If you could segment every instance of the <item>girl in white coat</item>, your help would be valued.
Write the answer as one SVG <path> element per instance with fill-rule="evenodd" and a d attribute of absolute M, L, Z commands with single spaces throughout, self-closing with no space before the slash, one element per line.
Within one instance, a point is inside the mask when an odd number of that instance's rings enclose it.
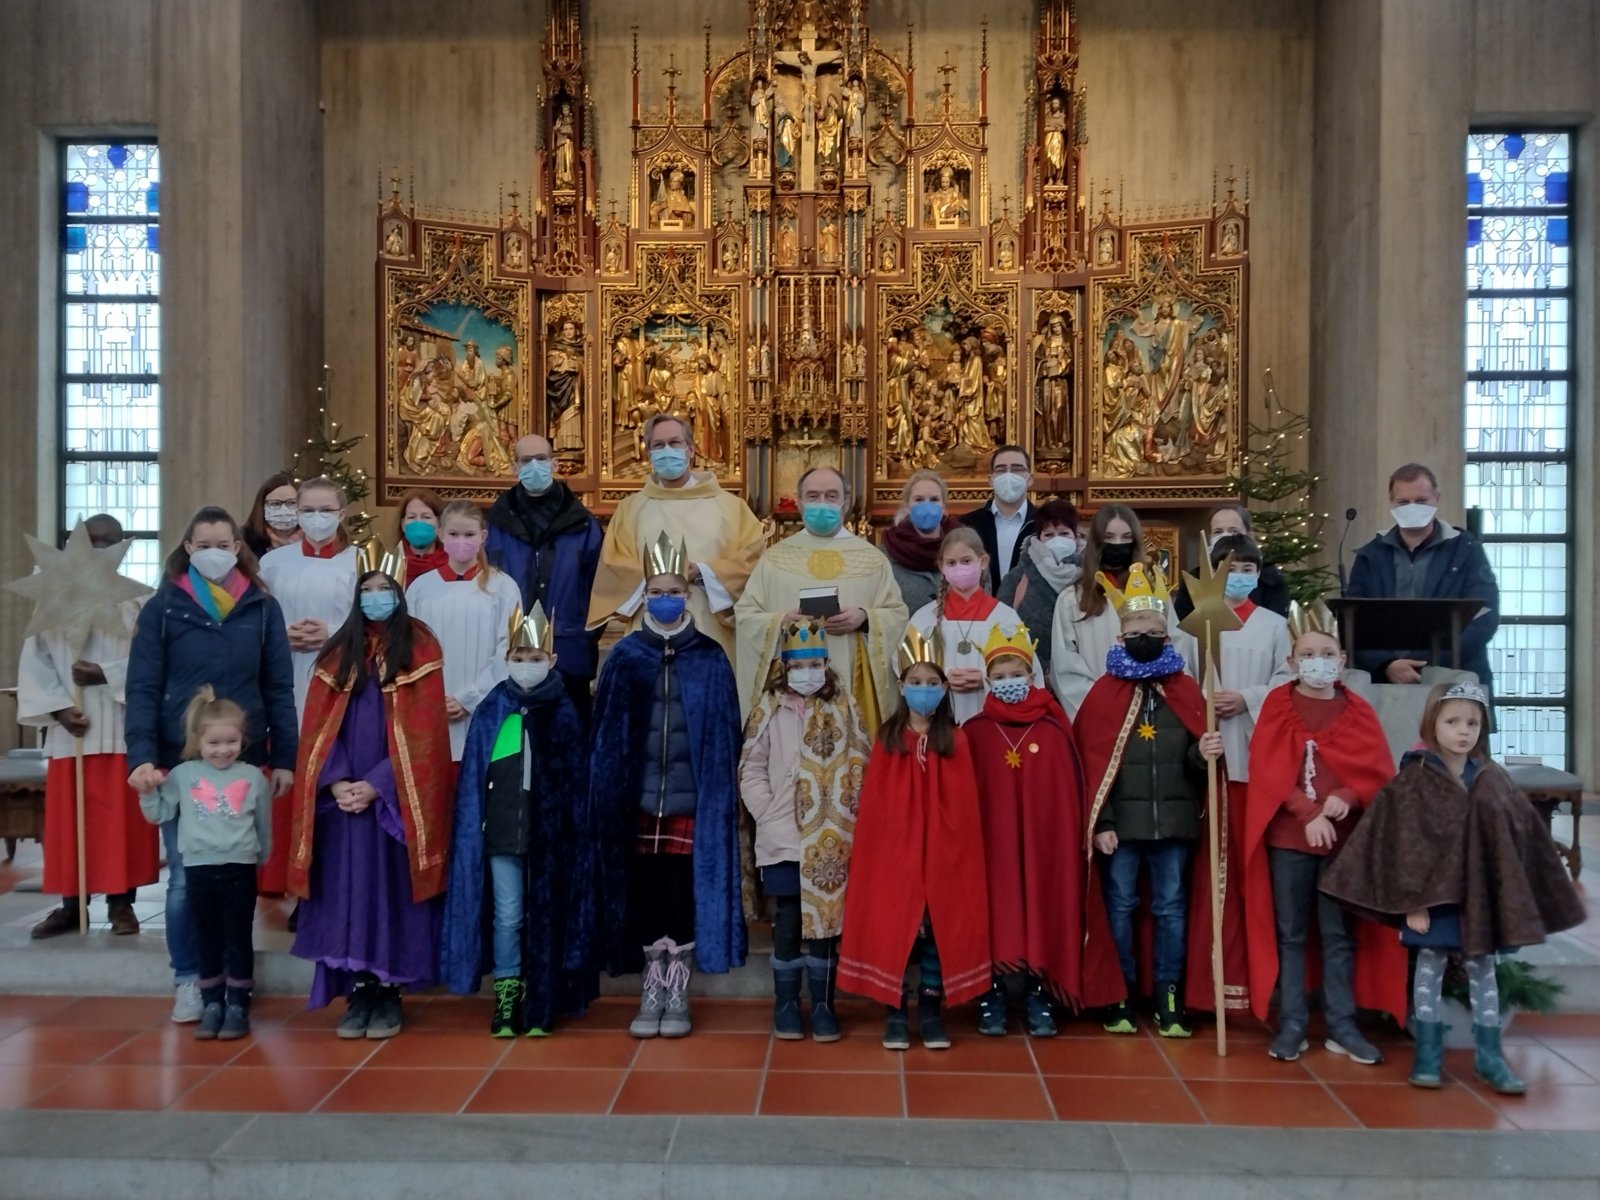
<path fill-rule="evenodd" d="M 472 713 L 484 696 L 506 676 L 509 621 L 521 598 L 518 586 L 508 575 L 488 565 L 483 551 L 487 525 L 482 510 L 471 501 L 455 501 L 445 506 L 439 521 L 439 538 L 447 559 L 444 565 L 419 577 L 406 590 L 406 604 L 411 615 L 427 624 L 439 640 L 443 652 L 446 710 L 449 721 L 452 761 L 460 762 Z"/>

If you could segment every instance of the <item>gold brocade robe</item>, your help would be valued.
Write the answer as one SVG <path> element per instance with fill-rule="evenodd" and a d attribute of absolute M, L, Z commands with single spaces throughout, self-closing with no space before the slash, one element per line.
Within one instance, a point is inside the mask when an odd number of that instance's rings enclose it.
<path fill-rule="evenodd" d="M 644 608 L 643 601 L 627 615 L 619 611 L 637 592 L 644 579 L 643 554 L 664 531 L 673 544 L 686 543 L 690 560 L 705 565 L 733 601 L 740 597 L 766 541 L 760 522 L 740 498 L 722 488 L 714 476 L 704 475 L 679 488 L 664 487 L 651 476 L 639 491 L 621 502 L 607 526 L 589 609 L 588 627 L 594 630 L 616 615 L 630 621 L 629 629 L 637 628 Z M 714 615 L 705 586 L 692 586 L 687 610 L 697 629 L 718 641 L 733 662 L 734 642 L 730 611 Z"/>
<path fill-rule="evenodd" d="M 888 560 L 876 547 L 854 535 L 824 538 L 802 531 L 769 548 L 756 566 L 735 609 L 738 634 L 736 668 L 742 713 L 748 713 L 766 678 L 776 651 L 783 615 L 797 608 L 802 587 L 837 586 L 840 609 L 863 608 L 869 616 L 865 629 L 846 635 L 828 635 L 829 664 L 850 689 L 869 735 L 875 734 L 881 717 L 897 705 L 893 659 L 907 625 L 908 613 Z"/>

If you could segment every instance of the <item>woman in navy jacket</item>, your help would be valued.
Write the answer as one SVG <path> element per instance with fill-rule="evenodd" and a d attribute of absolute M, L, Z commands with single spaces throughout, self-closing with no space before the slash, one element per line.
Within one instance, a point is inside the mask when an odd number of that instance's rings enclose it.
<path fill-rule="evenodd" d="M 282 612 L 257 577 L 254 557 L 243 543 L 237 522 L 221 507 L 201 508 L 166 562 L 162 586 L 141 612 L 131 649 L 126 688 L 127 761 L 134 766 L 129 782 L 139 792 L 151 791 L 182 758 L 185 710 L 198 688 L 209 683 L 218 698 L 236 702 L 246 715 L 247 739 L 241 758 L 271 771 L 274 797 L 284 795 L 292 785 L 298 741 L 292 665 Z M 162 829 L 169 869 L 166 908 L 167 943 L 177 991 L 172 1019 L 181 1022 L 199 1020 L 198 947 L 189 915 L 183 866 L 173 821 Z M 289 807 L 274 805 L 273 847 L 287 856 Z"/>

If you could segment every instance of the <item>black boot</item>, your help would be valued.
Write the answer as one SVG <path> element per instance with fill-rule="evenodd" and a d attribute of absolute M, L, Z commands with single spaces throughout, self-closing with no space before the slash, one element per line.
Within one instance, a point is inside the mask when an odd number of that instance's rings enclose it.
<path fill-rule="evenodd" d="M 832 1042 L 841 1039 L 841 1028 L 833 1006 L 836 988 L 837 957 L 830 953 L 824 957 L 808 956 L 806 961 L 811 1003 L 810 1008 L 812 1039 L 819 1042 Z"/>
<path fill-rule="evenodd" d="M 942 1021 L 942 992 L 922 987 L 918 993 L 918 1009 L 917 1013 L 920 1039 L 926 1048 L 932 1050 L 944 1050 L 950 1047 L 951 1041 Z"/>
<path fill-rule="evenodd" d="M 886 1007 L 885 1026 L 882 1044 L 887 1049 L 899 1051 L 909 1050 L 911 1044 L 907 1013 L 908 995 L 903 991 L 899 1007 Z"/>
<path fill-rule="evenodd" d="M 402 1016 L 400 990 L 398 986 L 384 986 L 378 989 L 365 1035 L 369 1039 L 386 1039 L 399 1034 L 402 1026 Z"/>
<path fill-rule="evenodd" d="M 236 1040 L 244 1038 L 250 1033 L 249 1014 L 251 995 L 251 987 L 238 987 L 229 985 L 226 990 L 226 998 L 224 1018 L 218 1036 L 219 1040 Z"/>
<path fill-rule="evenodd" d="M 999 1037 L 1005 1035 L 1007 1030 L 1006 1014 L 1007 1000 L 1005 989 L 1000 979 L 995 977 L 992 982 L 991 989 L 978 998 L 978 1030 L 981 1035 Z"/>
<path fill-rule="evenodd" d="M 1030 979 L 1025 1004 L 1025 1022 L 1028 1035 L 1035 1038 L 1048 1038 L 1057 1036 L 1058 1031 L 1054 1017 L 1052 1001 L 1050 995 L 1041 982 L 1035 979 Z"/>

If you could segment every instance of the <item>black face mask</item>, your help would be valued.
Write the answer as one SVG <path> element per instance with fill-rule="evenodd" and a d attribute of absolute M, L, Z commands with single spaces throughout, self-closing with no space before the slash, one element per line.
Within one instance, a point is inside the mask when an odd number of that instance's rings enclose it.
<path fill-rule="evenodd" d="M 1154 634 L 1143 633 L 1131 635 L 1124 635 L 1123 645 L 1128 656 L 1136 662 L 1143 663 L 1153 662 L 1160 656 L 1167 642 L 1166 638 Z"/>
<path fill-rule="evenodd" d="M 1133 562 L 1135 547 L 1133 542 L 1108 544 L 1102 546 L 1100 550 L 1099 563 L 1102 568 L 1118 572 L 1127 570 Z"/>

